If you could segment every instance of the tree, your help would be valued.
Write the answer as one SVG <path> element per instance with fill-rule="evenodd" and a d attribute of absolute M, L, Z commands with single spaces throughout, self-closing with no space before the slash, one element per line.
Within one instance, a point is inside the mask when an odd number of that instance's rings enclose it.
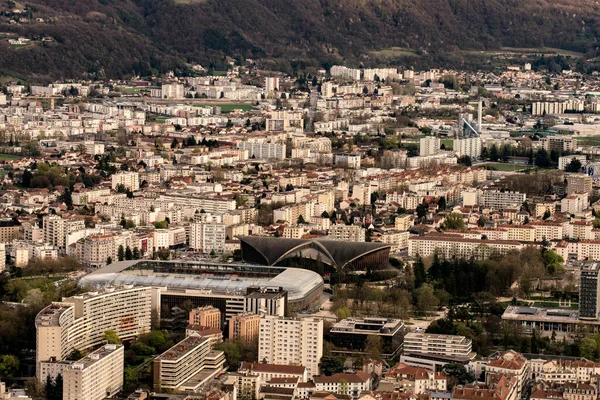
<path fill-rule="evenodd" d="M 167 221 L 163 220 L 164 221 L 159 221 L 154 223 L 154 227 L 157 229 L 167 229 L 168 227 L 168 225 Z"/>
<path fill-rule="evenodd" d="M 125 259 L 128 260 L 132 260 L 133 258 L 133 254 L 131 249 L 128 245 L 125 250 Z"/>
<path fill-rule="evenodd" d="M 132 259 L 137 260 L 141 258 L 141 253 L 138 247 L 134 247 L 132 257 Z"/>
<path fill-rule="evenodd" d="M 416 209 L 417 213 L 417 217 L 420 219 L 424 219 L 427 214 L 428 210 L 428 205 L 424 200 L 422 203 L 418 205 Z"/>
<path fill-rule="evenodd" d="M 121 340 L 118 335 L 116 331 L 112 330 L 106 330 L 104 334 L 104 339 L 107 343 L 112 344 L 121 344 Z"/>
<path fill-rule="evenodd" d="M 423 261 L 421 257 L 418 257 L 413 266 L 414 275 L 415 279 L 415 288 L 420 288 L 426 281 L 426 274 L 425 267 Z"/>
<path fill-rule="evenodd" d="M 448 213 L 445 218 L 444 225 L 446 229 L 459 230 L 464 230 L 466 226 L 465 222 L 463 219 L 461 214 L 456 212 L 451 212 L 453 213 Z"/>
<path fill-rule="evenodd" d="M 545 220 L 551 217 L 551 213 L 549 209 L 546 209 L 546 210 L 543 215 L 542 219 Z"/>
<path fill-rule="evenodd" d="M 499 154 L 498 147 L 495 145 L 497 144 L 493 144 L 491 148 L 489 153 L 489 157 L 491 161 L 495 162 L 499 160 Z"/>
<path fill-rule="evenodd" d="M 446 208 L 446 200 L 445 196 L 440 196 L 440 197 L 438 201 L 438 208 L 440 211 L 444 211 Z"/>
<path fill-rule="evenodd" d="M 123 261 L 125 257 L 125 250 L 123 246 L 124 245 L 119 245 L 118 250 L 118 261 Z"/>
<path fill-rule="evenodd" d="M 381 360 L 382 344 L 381 337 L 376 335 L 368 335 L 365 342 L 365 347 L 364 351 L 372 358 L 377 360 Z"/>
<path fill-rule="evenodd" d="M 598 349 L 597 344 L 595 340 L 589 337 L 583 338 L 579 347 L 580 355 L 585 358 L 589 360 L 596 360 L 596 353 Z"/>
<path fill-rule="evenodd" d="M 110 257 L 107 257 L 106 264 L 108 265 L 112 264 L 112 257 L 108 256 Z"/>
<path fill-rule="evenodd" d="M 467 155 L 462 155 L 464 156 L 459 157 L 456 163 L 467 166 L 472 166 L 472 162 L 471 157 Z"/>
<path fill-rule="evenodd" d="M 425 314 L 433 308 L 439 306 L 439 301 L 435 295 L 432 287 L 428 284 L 423 284 L 420 288 L 416 289 L 415 293 L 416 297 L 416 309 L 423 314 Z"/>
<path fill-rule="evenodd" d="M 450 389 L 459 384 L 462 385 L 470 383 L 474 381 L 474 376 L 469 372 L 466 369 L 463 365 L 455 363 L 450 363 L 443 366 L 443 372 L 447 375 L 449 388 Z"/>
<path fill-rule="evenodd" d="M 294 190 L 294 186 L 292 184 L 288 183 L 285 188 L 286 193 L 288 191 L 292 191 Z"/>
<path fill-rule="evenodd" d="M 543 148 L 541 148 L 535 153 L 534 163 L 537 167 L 542 168 L 549 168 L 551 165 L 551 160 L 550 156 L 547 151 Z"/>
<path fill-rule="evenodd" d="M 344 366 L 344 359 L 340 357 L 334 356 L 322 356 L 320 363 L 320 370 L 323 375 L 330 376 L 334 374 L 343 372 Z"/>
<path fill-rule="evenodd" d="M 22 179 L 21 177 L 22 182 L 22 186 L 26 188 L 30 187 L 33 176 L 33 175 L 30 170 L 25 170 L 22 175 Z"/>
<path fill-rule="evenodd" d="M 0 380 L 12 379 L 19 369 L 19 364 L 20 366 L 19 360 L 16 356 L 7 354 L 0 356 Z"/>
<path fill-rule="evenodd" d="M 300 215 L 297 220 L 297 224 L 299 225 L 301 224 L 305 224 L 306 222 L 303 216 L 301 215 Z"/>
<path fill-rule="evenodd" d="M 239 363 L 241 360 L 241 346 L 237 342 L 229 341 L 225 341 L 215 345 L 215 349 L 223 351 L 225 355 L 227 365 L 231 368 L 237 368 Z"/>
<path fill-rule="evenodd" d="M 562 270 L 562 266 L 564 263 L 564 258 L 555 252 L 555 251 L 547 249 L 543 249 L 542 252 L 542 256 L 545 268 L 549 275 L 553 275 Z"/>
<path fill-rule="evenodd" d="M 174 149 L 178 147 L 179 145 L 179 143 L 177 139 L 178 138 L 174 138 L 171 144 L 171 148 Z"/>
<path fill-rule="evenodd" d="M 574 158 L 573 158 L 571 162 L 565 167 L 565 171 L 568 172 L 577 173 L 581 172 L 582 164 L 578 159 Z"/>
<path fill-rule="evenodd" d="M 74 349 L 69 355 L 67 358 L 67 360 L 73 361 L 77 361 L 81 359 L 85 356 L 85 353 L 78 349 Z"/>

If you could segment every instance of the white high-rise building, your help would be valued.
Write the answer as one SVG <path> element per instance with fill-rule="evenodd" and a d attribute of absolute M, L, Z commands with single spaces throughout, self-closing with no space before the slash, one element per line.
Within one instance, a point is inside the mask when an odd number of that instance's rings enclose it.
<path fill-rule="evenodd" d="M 67 367 L 63 371 L 63 400 L 101 400 L 105 398 L 111 397 L 121 391 L 123 386 L 124 356 L 124 349 L 123 345 L 107 344 Z"/>
<path fill-rule="evenodd" d="M 190 235 L 189 244 L 190 248 L 201 251 L 205 253 L 209 253 L 214 250 L 217 253 L 222 253 L 225 248 L 226 228 L 224 224 L 216 223 L 193 223 L 190 227 Z"/>
<path fill-rule="evenodd" d="M 293 365 L 305 366 L 311 375 L 319 375 L 319 363 L 323 353 L 323 320 L 311 317 L 299 318 L 290 318 L 275 316 L 265 316 L 260 320 L 258 359 L 270 364 Z"/>
<path fill-rule="evenodd" d="M 420 139 L 419 144 L 419 156 L 428 156 L 437 154 L 439 152 L 441 144 L 440 139 L 434 136 L 427 136 Z"/>
<path fill-rule="evenodd" d="M 163 84 L 161 88 L 161 97 L 164 99 L 184 99 L 184 85 L 176 83 L 172 83 L 170 84 Z"/>
<path fill-rule="evenodd" d="M 132 190 L 130 191 L 135 191 L 139 189 L 139 176 L 138 172 L 121 172 L 112 175 L 112 185 L 111 185 L 113 189 L 117 189 L 117 185 L 122 185 L 127 189 Z"/>
<path fill-rule="evenodd" d="M 480 137 L 471 137 L 469 138 L 464 138 L 454 139 L 453 144 L 453 149 L 458 157 L 468 156 L 472 159 L 479 159 L 481 155 L 482 149 L 482 145 Z"/>
<path fill-rule="evenodd" d="M 279 78 L 277 77 L 266 77 L 265 80 L 265 90 L 266 94 L 269 94 L 275 91 L 279 91 Z"/>

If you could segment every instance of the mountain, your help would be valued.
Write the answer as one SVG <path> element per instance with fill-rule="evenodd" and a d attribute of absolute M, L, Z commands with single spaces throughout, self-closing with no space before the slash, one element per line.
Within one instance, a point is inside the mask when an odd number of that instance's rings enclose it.
<path fill-rule="evenodd" d="M 396 59 L 411 65 L 443 61 L 461 63 L 466 50 L 492 50 L 504 47 L 530 48 L 547 47 L 565 49 L 580 53 L 588 58 L 595 57 L 600 29 L 600 4 L 587 0 L 257 0 L 77 0 L 30 0 L 25 4 L 0 0 L 0 38 L 23 37 L 35 39 L 24 45 L 9 44 L 7 39 L 0 39 L 0 75 L 45 80 L 58 78 L 99 77 L 117 78 L 128 75 L 182 69 L 191 62 L 220 64 L 226 57 L 268 59 L 271 67 L 290 71 L 299 64 L 316 66 L 337 62 L 373 64 L 380 59 Z M 41 42 L 42 37 L 51 37 L 55 41 Z"/>

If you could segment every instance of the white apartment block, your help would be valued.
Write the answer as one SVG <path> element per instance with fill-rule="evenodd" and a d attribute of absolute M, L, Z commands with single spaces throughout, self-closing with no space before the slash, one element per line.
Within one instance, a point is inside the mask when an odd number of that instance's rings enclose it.
<path fill-rule="evenodd" d="M 585 155 L 570 155 L 566 156 L 563 156 L 559 157 L 558 162 L 558 169 L 561 170 L 565 170 L 566 167 L 575 159 L 581 162 L 582 165 L 585 165 L 587 160 Z"/>
<path fill-rule="evenodd" d="M 266 94 L 269 94 L 280 89 L 279 88 L 280 81 L 278 77 L 266 77 L 265 80 L 265 90 Z"/>
<path fill-rule="evenodd" d="M 124 358 L 124 349 L 123 345 L 107 344 L 99 349 L 87 355 L 64 369 L 63 374 L 63 400 L 100 400 L 113 396 L 122 390 L 123 384 Z"/>
<path fill-rule="evenodd" d="M 335 166 L 343 167 L 344 168 L 359 169 L 361 165 L 361 158 L 360 154 L 342 153 L 344 154 L 335 154 Z"/>
<path fill-rule="evenodd" d="M 311 375 L 319 375 L 319 363 L 323 353 L 323 320 L 311 317 L 299 318 L 289 318 L 273 316 L 264 316 L 260 320 L 258 359 L 261 361 L 265 360 L 270 364 L 299 365 L 306 367 Z"/>
<path fill-rule="evenodd" d="M 483 190 L 478 193 L 478 205 L 496 210 L 501 210 L 513 206 L 520 207 L 526 199 L 526 194 L 517 192 L 492 190 Z"/>
<path fill-rule="evenodd" d="M 137 191 L 139 188 L 139 173 L 135 172 L 118 172 L 120 173 L 113 174 L 111 178 L 112 180 L 112 189 L 116 190 L 118 185 L 123 185 L 127 189 L 133 191 Z"/>
<path fill-rule="evenodd" d="M 435 253 L 444 258 L 452 258 L 450 257 L 484 259 L 488 258 L 493 254 L 503 255 L 512 250 L 520 250 L 524 245 L 517 241 L 469 239 L 463 237 L 459 235 L 443 234 L 429 234 L 424 236 L 414 236 L 409 238 L 408 245 L 408 256 L 413 257 L 419 256 L 424 257 L 432 256 Z"/>
<path fill-rule="evenodd" d="M 350 80 L 355 80 L 357 81 L 361 79 L 361 73 L 360 69 L 349 68 L 344 66 L 335 65 L 330 68 L 330 75 L 335 78 Z"/>
<path fill-rule="evenodd" d="M 482 143 L 480 137 L 472 137 L 470 138 L 466 138 L 454 139 L 453 144 L 453 150 L 458 157 L 468 156 L 472 159 L 479 159 L 481 155 L 482 149 Z"/>
<path fill-rule="evenodd" d="M 405 335 L 404 340 L 404 349 L 400 362 L 417 367 L 422 367 L 433 370 L 438 370 L 446 364 L 452 362 L 460 362 L 464 364 L 470 362 L 476 355 L 472 350 L 472 341 L 463 336 L 453 335 L 449 335 L 431 334 L 415 332 L 410 332 Z"/>
<path fill-rule="evenodd" d="M 53 358 L 58 361 L 66 359 L 73 349 L 86 350 L 101 345 L 104 341 L 104 333 L 108 330 L 114 330 L 122 340 L 132 339 L 151 330 L 151 311 L 152 289 L 148 287 L 136 287 L 116 290 L 110 289 L 102 293 L 92 292 L 63 299 L 59 302 L 54 302 L 42 310 L 36 317 L 36 362 L 39 370 L 39 363 Z"/>
<path fill-rule="evenodd" d="M 224 224 L 216 223 L 194 223 L 190 225 L 190 231 L 189 244 L 190 248 L 206 253 L 213 251 L 217 253 L 223 253 L 225 248 L 226 228 Z"/>
<path fill-rule="evenodd" d="M 184 99 L 184 85 L 176 83 L 172 83 L 170 84 L 163 84 L 161 88 L 161 98 L 166 99 Z"/>
<path fill-rule="evenodd" d="M 279 143 L 263 141 L 258 142 L 256 141 L 241 141 L 237 143 L 237 149 L 248 150 L 250 158 L 263 159 L 277 159 L 281 160 L 285 159 L 286 153 L 286 145 Z"/>
<path fill-rule="evenodd" d="M 434 136 L 427 136 L 420 139 L 419 142 L 419 155 L 422 157 L 427 156 L 434 155 L 440 152 L 441 143 L 440 139 Z"/>
<path fill-rule="evenodd" d="M 266 131 L 291 132 L 295 132 L 302 133 L 304 129 L 304 121 L 302 112 L 284 111 L 273 111 L 268 113 L 266 120 Z"/>
<path fill-rule="evenodd" d="M 588 193 L 576 193 L 568 196 L 561 200 L 561 212 L 569 214 L 574 214 L 582 211 L 587 208 L 589 204 L 588 197 Z"/>
<path fill-rule="evenodd" d="M 351 242 L 365 242 L 365 229 L 357 225 L 353 225 L 337 224 L 331 226 L 329 232 L 329 239 L 333 240 Z"/>
<path fill-rule="evenodd" d="M 323 375 L 313 377 L 313 381 L 315 385 L 315 391 L 326 392 L 351 396 L 353 399 L 357 399 L 361 393 L 372 389 L 372 381 L 370 376 L 366 373 L 362 371 L 358 371 L 353 373 L 339 373 L 328 376 Z"/>

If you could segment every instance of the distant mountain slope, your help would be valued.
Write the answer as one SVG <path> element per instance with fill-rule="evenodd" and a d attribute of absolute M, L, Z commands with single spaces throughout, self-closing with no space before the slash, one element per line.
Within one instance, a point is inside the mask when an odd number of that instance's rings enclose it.
<path fill-rule="evenodd" d="M 26 23 L 9 23 L 10 19 L 19 20 L 10 10 L 21 5 L 5 3 L 0 21 L 0 33 L 31 38 L 52 37 L 57 41 L 48 43 L 38 41 L 21 46 L 11 45 L 4 39 L 0 39 L 0 74 L 16 76 L 32 75 L 40 79 L 47 78 L 91 76 L 118 77 L 133 73 L 147 73 L 183 67 L 187 62 L 221 61 L 226 56 L 282 60 L 371 62 L 370 51 L 392 47 L 407 48 L 425 56 L 449 54 L 459 49 L 496 49 L 502 46 L 525 47 L 547 46 L 573 50 L 594 56 L 600 30 L 600 6 L 595 1 L 577 0 L 296 0 L 27 0 L 31 7 L 25 15 Z"/>

